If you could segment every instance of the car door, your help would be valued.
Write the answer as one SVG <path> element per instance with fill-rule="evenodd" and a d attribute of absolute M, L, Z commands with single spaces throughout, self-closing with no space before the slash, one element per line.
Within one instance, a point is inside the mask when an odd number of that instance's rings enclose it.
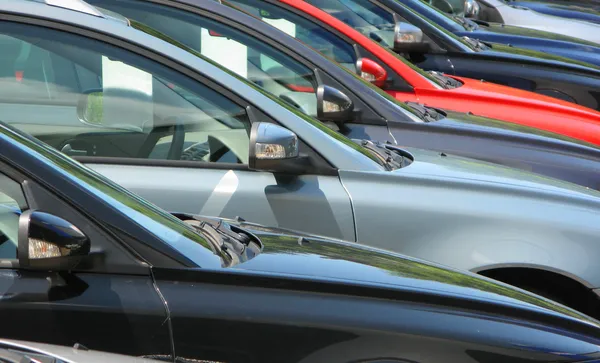
<path fill-rule="evenodd" d="M 117 240 L 75 208 L 33 180 L 15 171 L 14 166 L 0 163 L 0 267 L 0 318 L 5 324 L 2 334 L 3 338 L 36 341 L 64 345 L 81 344 L 90 349 L 98 349 L 137 355 L 153 355 L 168 356 L 172 355 L 168 328 L 163 324 L 166 318 L 166 310 L 153 286 L 148 267 L 144 267 L 122 248 Z M 34 210 L 43 211 L 71 222 L 89 238 L 95 255 L 102 258 L 89 265 L 69 271 L 31 270 L 19 266 L 18 251 L 21 212 Z M 126 266 L 135 266 L 135 272 L 122 270 Z M 79 200 L 83 205 L 87 201 Z"/>
<path fill-rule="evenodd" d="M 71 156 L 76 157 L 101 173 L 167 210 L 231 218 L 239 217 L 262 224 L 301 230 L 354 241 L 354 224 L 349 198 L 337 176 L 315 174 L 290 177 L 266 172 L 252 171 L 248 168 L 249 134 L 252 121 L 247 111 L 250 103 L 204 78 L 195 81 L 147 59 L 134 57 L 126 51 L 64 33 L 55 33 L 56 37 L 48 37 L 45 32 L 5 36 L 5 43 L 10 45 L 11 55 L 4 60 L 7 69 L 17 69 L 20 73 L 10 74 L 5 80 L 13 88 L 20 87 L 18 100 L 7 88 L 0 89 L 0 110 L 2 120 L 23 130 Z M 311 69 L 280 63 L 255 49 L 246 49 L 253 54 L 254 67 L 239 62 L 239 53 L 229 56 L 239 67 L 238 72 L 251 71 L 255 73 L 254 83 L 269 90 L 307 113 L 316 108 L 316 90 Z M 213 53 L 228 42 L 217 34 L 206 34 L 214 40 L 208 47 Z M 312 155 L 323 163 L 328 163 L 306 144 L 301 142 L 301 152 Z M 260 114 L 260 121 L 276 122 L 257 109 L 252 114 Z"/>

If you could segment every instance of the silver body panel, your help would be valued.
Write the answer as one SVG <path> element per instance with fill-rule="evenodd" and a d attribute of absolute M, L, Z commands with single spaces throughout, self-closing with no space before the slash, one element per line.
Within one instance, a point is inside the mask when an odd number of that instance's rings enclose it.
<path fill-rule="evenodd" d="M 484 0 L 484 2 L 498 11 L 502 17 L 504 24 L 515 26 L 550 32 L 582 39 L 600 44 L 600 25 L 589 22 L 544 14 L 525 8 L 511 5 L 501 0 Z"/>

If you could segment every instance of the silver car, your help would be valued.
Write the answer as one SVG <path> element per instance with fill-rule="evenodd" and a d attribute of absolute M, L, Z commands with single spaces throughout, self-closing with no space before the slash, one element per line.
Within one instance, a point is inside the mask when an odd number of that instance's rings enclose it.
<path fill-rule="evenodd" d="M 91 167 L 167 210 L 248 220 L 368 244 L 490 276 L 549 297 L 598 318 L 599 314 L 600 275 L 596 266 L 600 255 L 600 200 L 596 191 L 537 175 L 441 153 L 350 140 L 245 81 L 241 76 L 158 38 L 162 35 L 140 24 L 91 8 L 81 11 L 12 0 L 0 3 L 0 12 L 17 14 L 25 21 L 0 23 L 0 69 L 5 73 L 0 89 L 0 112 L 2 120 L 28 132 L 56 148 L 76 157 Z M 296 98 L 314 106 L 320 116 L 341 121 L 351 112 L 359 112 L 347 98 L 310 70 L 301 81 L 313 82 L 314 93 L 290 89 Z M 43 21 L 61 32 L 39 31 L 38 25 Z M 205 46 L 219 48 L 218 41 Z"/>

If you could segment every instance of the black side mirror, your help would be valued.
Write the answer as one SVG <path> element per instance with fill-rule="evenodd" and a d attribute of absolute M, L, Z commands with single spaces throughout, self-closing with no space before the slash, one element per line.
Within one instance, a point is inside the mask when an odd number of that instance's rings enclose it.
<path fill-rule="evenodd" d="M 322 121 L 341 122 L 351 121 L 355 118 L 354 111 L 354 105 L 351 99 L 343 92 L 335 88 L 320 84 L 317 90 L 317 118 Z"/>
<path fill-rule="evenodd" d="M 402 53 L 424 53 L 430 50 L 430 44 L 424 40 L 423 33 L 421 29 L 411 24 L 399 21 L 395 23 L 394 38 L 394 51 Z"/>
<path fill-rule="evenodd" d="M 27 210 L 19 218 L 18 245 L 18 258 L 20 268 L 29 269 L 38 269 L 58 271 L 63 270 L 70 270 L 77 266 L 83 257 L 89 255 L 91 244 L 89 238 L 80 230 L 68 221 L 48 213 L 32 210 Z"/>

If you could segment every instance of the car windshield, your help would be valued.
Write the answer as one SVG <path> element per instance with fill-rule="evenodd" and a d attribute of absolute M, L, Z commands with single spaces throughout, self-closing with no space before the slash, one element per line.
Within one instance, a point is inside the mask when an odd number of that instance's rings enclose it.
<path fill-rule="evenodd" d="M 135 223 L 148 230 L 158 238 L 177 250 L 198 266 L 212 267 L 215 265 L 220 266 L 220 258 L 215 259 L 210 245 L 199 233 L 172 215 L 132 193 L 98 173 L 70 158 L 46 144 L 0 121 L 0 135 L 10 139 L 27 153 L 34 154 L 36 158 L 52 167 L 72 182 L 91 192 Z M 210 254 L 213 258 L 208 257 Z"/>

